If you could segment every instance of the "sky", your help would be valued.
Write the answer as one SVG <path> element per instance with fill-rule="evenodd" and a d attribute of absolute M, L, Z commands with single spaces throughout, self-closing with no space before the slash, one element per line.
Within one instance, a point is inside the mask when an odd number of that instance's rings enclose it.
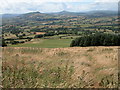
<path fill-rule="evenodd" d="M 114 11 L 118 10 L 118 4 L 119 0 L 1 0 L 0 3 L 0 13 L 3 14 L 21 14 L 30 12 L 34 12 L 38 11 L 42 13 L 61 12 L 59 11 L 79 12 L 93 11 L 96 10 L 110 10 Z"/>

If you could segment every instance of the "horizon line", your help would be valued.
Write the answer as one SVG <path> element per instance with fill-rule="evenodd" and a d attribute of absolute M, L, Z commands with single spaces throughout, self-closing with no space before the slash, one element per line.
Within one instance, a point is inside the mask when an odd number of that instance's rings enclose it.
<path fill-rule="evenodd" d="M 21 14 L 34 13 L 38 13 L 36 12 L 43 14 L 56 13 L 64 12 L 77 13 L 84 13 L 97 11 L 107 11 L 120 12 L 117 10 L 95 10 L 83 11 L 77 11 L 73 12 L 75 11 L 61 10 L 63 11 L 51 12 L 46 12 L 36 11 L 32 11 L 24 13 L 0 13 L 1 14 Z"/>

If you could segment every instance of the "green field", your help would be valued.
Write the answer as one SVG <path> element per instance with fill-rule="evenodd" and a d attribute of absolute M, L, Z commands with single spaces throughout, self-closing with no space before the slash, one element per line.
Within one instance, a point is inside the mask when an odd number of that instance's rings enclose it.
<path fill-rule="evenodd" d="M 69 47 L 72 40 L 73 39 L 36 39 L 36 40 L 29 42 L 21 44 L 14 45 L 10 45 L 7 47 L 34 47 L 47 48 L 58 48 Z"/>

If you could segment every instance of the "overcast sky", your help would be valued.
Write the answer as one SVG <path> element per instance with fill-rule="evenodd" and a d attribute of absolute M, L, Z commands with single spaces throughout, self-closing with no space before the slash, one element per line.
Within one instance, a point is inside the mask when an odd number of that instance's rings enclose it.
<path fill-rule="evenodd" d="M 117 10 L 118 8 L 118 1 L 120 0 L 1 0 L 0 3 L 0 13 L 5 14 L 5 13 L 16 14 L 26 13 L 30 12 L 34 12 L 38 11 L 44 13 L 55 12 L 59 12 L 65 10 L 63 11 L 78 12 L 83 12 L 97 10 Z"/>

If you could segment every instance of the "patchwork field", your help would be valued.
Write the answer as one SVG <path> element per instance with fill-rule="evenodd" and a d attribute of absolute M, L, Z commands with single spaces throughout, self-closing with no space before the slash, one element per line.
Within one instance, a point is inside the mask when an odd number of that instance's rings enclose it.
<path fill-rule="evenodd" d="M 78 88 L 114 88 L 118 87 L 118 47 L 83 47 L 63 48 L 41 48 L 21 47 L 5 47 L 7 48 L 2 48 L 2 55 L 3 53 L 2 62 L 2 68 L 3 72 L 2 85 L 1 87 L 8 88 L 36 88 L 50 87 L 59 88 L 71 88 L 69 87 Z"/>

